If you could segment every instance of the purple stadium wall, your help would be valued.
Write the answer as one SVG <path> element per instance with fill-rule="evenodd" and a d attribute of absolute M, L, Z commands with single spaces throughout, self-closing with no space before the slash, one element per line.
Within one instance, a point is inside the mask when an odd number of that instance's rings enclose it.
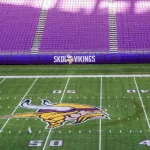
<path fill-rule="evenodd" d="M 9 64 L 7 65 L 16 64 L 70 64 L 101 64 L 114 63 L 118 64 L 129 63 L 150 63 L 150 54 L 87 54 L 69 55 L 63 55 L 57 54 L 59 55 L 0 55 L 0 64 Z"/>

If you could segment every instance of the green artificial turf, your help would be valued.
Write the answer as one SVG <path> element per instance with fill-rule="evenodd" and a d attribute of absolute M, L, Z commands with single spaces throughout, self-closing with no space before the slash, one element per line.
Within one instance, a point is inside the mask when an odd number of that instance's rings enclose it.
<path fill-rule="evenodd" d="M 150 92 L 143 93 L 139 90 L 150 90 L 149 77 L 138 78 L 128 77 L 97 77 L 86 78 L 82 77 L 82 78 L 44 78 L 35 79 L 37 78 L 19 79 L 16 78 L 12 79 L 5 79 L 0 85 L 0 116 L 15 114 L 20 114 L 30 112 L 35 112 L 36 110 L 22 108 L 17 104 L 26 99 L 30 99 L 34 105 L 41 105 L 41 99 L 47 99 L 54 103 L 71 103 L 91 105 L 96 107 L 100 107 L 108 113 L 110 114 L 110 120 L 103 119 L 101 120 L 90 120 L 80 124 L 69 125 L 69 122 L 58 128 L 50 130 L 44 128 L 48 125 L 39 119 L 33 118 L 14 118 L 7 121 L 7 119 L 0 119 L 0 130 L 4 128 L 0 134 L 0 150 L 67 150 L 143 150 L 147 150 L 150 148 L 145 145 L 140 145 L 139 143 L 145 140 L 150 140 L 149 122 L 150 112 L 150 102 L 149 104 Z M 76 66 L 36 66 L 27 66 L 20 68 L 23 66 L 1 66 L 0 70 L 6 70 L 1 75 L 7 72 L 14 71 L 8 75 L 24 74 L 28 75 L 35 71 L 35 74 L 47 74 L 48 72 L 60 67 L 66 67 L 66 71 L 60 72 L 60 74 L 68 74 L 71 67 L 76 68 L 72 73 L 82 74 L 84 73 L 76 70 L 82 70 Z M 101 66 L 96 65 L 95 68 L 91 65 L 87 66 L 92 70 L 93 69 L 95 74 L 103 74 L 99 71 L 108 68 L 112 69 L 111 65 Z M 62 146 L 50 146 L 50 142 L 55 140 L 62 140 L 63 142 Z M 41 146 L 28 146 L 31 140 L 41 140 Z M 132 72 L 129 65 L 122 65 L 119 70 L 128 69 Z M 71 94 L 66 93 L 67 90 L 75 90 L 77 93 Z M 53 94 L 53 90 L 61 90 L 61 94 Z M 29 126 L 33 132 L 28 135 L 27 130 Z M 127 93 L 127 90 L 136 90 L 136 93 Z M 93 74 L 84 66 L 80 66 L 86 69 L 89 74 Z M 54 74 L 58 72 L 51 72 L 48 74 Z M 114 65 L 114 69 L 119 66 Z M 145 68 L 150 68 L 146 64 Z M 44 72 L 39 70 L 43 68 Z M 137 67 L 133 65 L 138 70 L 139 66 Z M 20 73 L 22 69 L 24 72 Z M 1 82 L 4 79 L 0 79 Z M 145 118 L 148 117 L 148 120 Z"/>
<path fill-rule="evenodd" d="M 150 65 L 148 64 L 106 64 L 92 65 L 88 64 L 90 65 L 1 65 L 0 68 L 0 75 L 55 75 L 60 74 L 58 75 L 65 74 L 80 74 L 84 75 L 89 74 L 149 74 L 150 72 Z"/>

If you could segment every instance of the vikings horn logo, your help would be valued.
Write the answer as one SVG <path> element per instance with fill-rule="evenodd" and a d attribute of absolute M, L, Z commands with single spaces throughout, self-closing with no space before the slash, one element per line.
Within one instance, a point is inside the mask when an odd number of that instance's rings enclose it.
<path fill-rule="evenodd" d="M 74 56 L 68 55 L 66 57 L 66 61 L 70 64 L 72 64 L 74 60 L 73 57 Z"/>
<path fill-rule="evenodd" d="M 39 106 L 31 105 L 31 100 L 25 100 L 19 105 L 22 107 L 28 109 L 35 109 L 36 111 L 35 113 L 31 112 L 31 113 L 18 114 L 5 116 L 0 116 L 0 119 L 13 118 L 26 118 L 33 117 L 40 118 L 40 119 L 48 124 L 47 128 L 56 128 L 61 126 L 65 124 L 66 122 L 70 121 L 74 122 L 71 124 L 77 124 L 82 123 L 88 120 L 97 119 L 109 119 L 109 115 L 105 112 L 101 110 L 98 108 L 92 106 L 79 104 L 65 103 L 59 103 L 53 104 L 51 103 L 47 100 L 42 100 L 42 106 Z"/>

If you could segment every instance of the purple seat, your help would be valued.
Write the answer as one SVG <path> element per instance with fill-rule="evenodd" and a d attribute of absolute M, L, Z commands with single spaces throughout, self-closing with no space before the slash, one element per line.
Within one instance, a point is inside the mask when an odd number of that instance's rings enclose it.
<path fill-rule="evenodd" d="M 129 10 L 127 12 L 121 13 L 117 13 L 117 30 L 118 42 L 118 46 L 119 52 L 127 52 L 125 51 L 132 52 L 145 52 L 150 51 L 150 11 L 148 12 L 144 12 L 138 13 L 135 11 L 136 9 L 140 11 L 141 8 L 136 8 L 135 10 L 136 3 L 139 1 L 133 0 L 128 0 L 127 2 L 131 3 L 130 4 Z"/>
<path fill-rule="evenodd" d="M 54 8 L 50 10 L 49 9 L 44 32 L 41 42 L 40 49 L 40 53 L 62 52 L 109 52 L 109 37 L 108 16 L 108 9 L 106 10 L 95 10 L 93 7 L 93 12 L 89 13 L 90 14 L 85 13 L 84 9 L 80 9 L 82 10 L 78 12 L 66 12 L 62 10 L 55 8 Z"/>
<path fill-rule="evenodd" d="M 1 53 L 30 53 L 35 35 L 38 22 L 40 13 L 40 9 L 35 8 L 31 7 L 24 6 L 0 4 L 0 48 Z"/>

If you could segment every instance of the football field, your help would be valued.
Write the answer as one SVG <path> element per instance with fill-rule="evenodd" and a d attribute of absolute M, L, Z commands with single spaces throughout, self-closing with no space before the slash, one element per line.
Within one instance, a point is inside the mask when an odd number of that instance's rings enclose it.
<path fill-rule="evenodd" d="M 150 149 L 150 94 L 150 75 L 66 75 L 56 76 L 48 75 L 46 76 L 1 76 L 0 81 L 0 115 L 2 119 L 0 119 L 0 150 L 55 150 L 84 150 L 82 149 L 91 150 L 146 150 Z M 28 113 L 31 114 L 37 111 L 33 109 L 27 109 L 19 106 L 26 99 L 31 100 L 31 105 L 42 106 L 42 99 L 48 100 L 53 104 L 59 103 L 63 104 L 68 103 L 88 105 L 102 109 L 109 114 L 110 119 L 96 119 L 88 120 L 79 124 L 70 124 L 73 122 L 65 122 L 65 124 L 53 129 L 47 127 L 47 123 L 36 117 L 25 117 L 3 118 L 4 116 L 9 115 L 24 114 Z M 31 129 L 31 133 L 27 132 Z"/>

